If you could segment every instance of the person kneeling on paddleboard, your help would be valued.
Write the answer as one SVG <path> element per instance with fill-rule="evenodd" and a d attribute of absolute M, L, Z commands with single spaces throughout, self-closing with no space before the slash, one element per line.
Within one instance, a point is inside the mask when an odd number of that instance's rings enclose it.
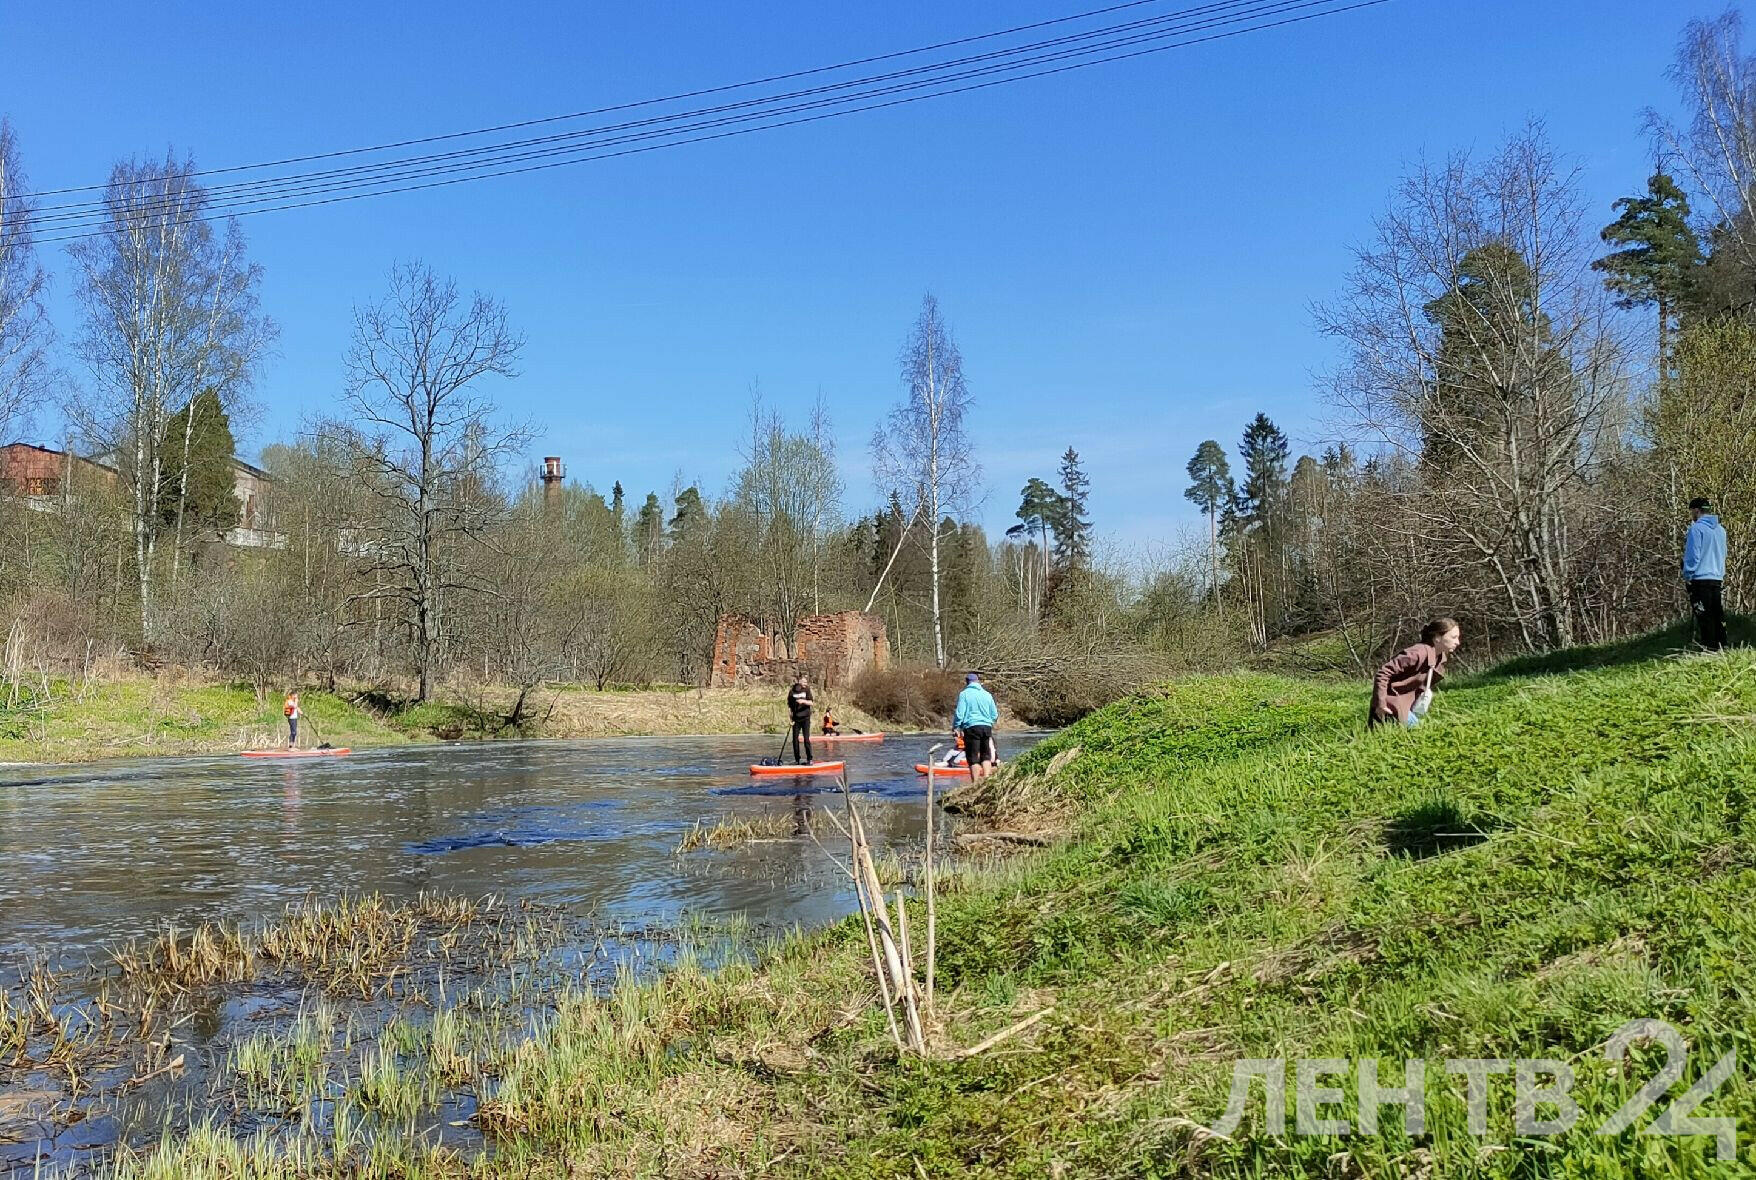
<path fill-rule="evenodd" d="M 792 728 L 791 735 L 795 764 L 804 765 L 815 761 L 811 746 L 811 717 L 814 701 L 808 682 L 808 675 L 801 671 L 788 693 L 788 705 Z"/>
<path fill-rule="evenodd" d="M 830 711 L 826 709 L 822 722 L 821 730 L 822 736 L 840 736 L 841 728 Z"/>
<path fill-rule="evenodd" d="M 283 712 L 287 720 L 289 729 L 288 749 L 296 748 L 298 724 L 301 715 L 299 701 L 299 695 L 296 690 L 286 695 L 283 705 Z"/>

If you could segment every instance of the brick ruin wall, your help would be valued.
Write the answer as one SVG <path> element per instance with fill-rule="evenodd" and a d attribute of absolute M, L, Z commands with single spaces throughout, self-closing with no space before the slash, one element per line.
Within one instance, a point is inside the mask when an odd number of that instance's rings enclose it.
<path fill-rule="evenodd" d="M 715 645 L 712 684 L 719 686 L 754 683 L 787 684 L 802 670 L 808 671 L 822 689 L 843 688 L 869 668 L 888 668 L 889 656 L 886 626 L 880 615 L 857 611 L 805 616 L 798 625 L 796 651 L 788 651 L 786 643 L 765 622 L 745 616 L 729 615 L 720 618 Z"/>

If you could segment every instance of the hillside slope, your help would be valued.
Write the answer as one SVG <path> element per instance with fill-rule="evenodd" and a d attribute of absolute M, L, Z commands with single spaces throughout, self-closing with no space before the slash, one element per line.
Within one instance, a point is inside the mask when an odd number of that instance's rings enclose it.
<path fill-rule="evenodd" d="M 492 1159 L 403 1162 L 428 1174 L 727 1176 L 1725 1176 L 1711 1137 L 1639 1136 L 1664 1101 L 1619 1136 L 1592 1134 L 1664 1061 L 1649 1047 L 1625 1077 L 1605 1063 L 1604 1041 L 1631 1018 L 1661 1018 L 1690 1039 L 1689 1081 L 1734 1047 L 1748 1058 L 1756 1013 L 1756 832 L 1749 807 L 1756 790 L 1756 656 L 1716 657 L 1656 658 L 1568 673 L 1484 676 L 1440 693 L 1429 723 L 1416 732 L 1364 732 L 1364 689 L 1254 674 L 1191 680 L 1126 699 L 1039 745 L 971 806 L 1010 825 L 1048 816 L 1068 837 L 1052 850 L 952 872 L 939 898 L 939 1020 L 935 1060 L 895 1059 L 857 921 L 784 944 L 756 964 L 710 973 L 684 966 L 663 981 L 572 1002 L 515 1055 L 483 1111 L 497 1138 Z M 1427 1137 L 1405 1138 L 1397 1109 L 1386 1108 L 1382 1136 L 1299 1136 L 1264 1124 L 1260 1089 L 1229 1139 L 1206 1134 L 1223 1115 L 1237 1059 L 1304 1057 L 1381 1058 L 1384 1086 L 1400 1085 L 1405 1058 L 1427 1058 Z M 1564 1136 L 1516 1138 L 1510 1078 L 1494 1079 L 1485 1135 L 1468 1132 L 1461 1080 L 1444 1075 L 1444 1058 L 1565 1058 L 1584 1117 Z M 283 1174 L 224 1154 L 203 1136 L 158 1154 L 154 1176 Z M 1741 1069 L 1698 1110 L 1756 1132 L 1756 1089 Z M 973 1057 L 956 1050 L 1050 1007 L 1037 1025 Z M 1356 1121 L 1350 1080 L 1345 1104 L 1319 1114 Z"/>

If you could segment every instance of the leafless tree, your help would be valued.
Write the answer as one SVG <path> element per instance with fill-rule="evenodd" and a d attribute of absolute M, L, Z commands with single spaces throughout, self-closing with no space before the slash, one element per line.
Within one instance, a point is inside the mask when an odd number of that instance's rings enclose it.
<path fill-rule="evenodd" d="M 1356 252 L 1356 266 L 1342 297 L 1317 312 L 1321 326 L 1347 344 L 1350 356 L 1334 382 L 1334 394 L 1368 431 L 1418 464 L 1422 478 L 1384 527 L 1406 529 L 1409 546 L 1421 553 L 1461 550 L 1500 601 L 1499 615 L 1513 624 L 1526 648 L 1571 644 L 1577 637 L 1575 564 L 1580 554 L 1570 514 L 1597 454 L 1600 436 L 1628 395 L 1623 346 L 1603 285 L 1589 268 L 1594 252 L 1575 177 L 1556 157 L 1539 126 L 1532 126 L 1480 166 L 1460 155 L 1437 167 L 1423 165 L 1403 183 L 1372 244 Z"/>
<path fill-rule="evenodd" d="M 34 208 L 10 123 L 0 117 L 0 436 L 10 436 L 13 421 L 22 418 L 46 377 L 49 327 L 43 300 L 48 280 L 35 255 L 31 222 Z"/>
<path fill-rule="evenodd" d="M 941 590 L 942 580 L 940 524 L 947 514 L 964 508 L 981 475 L 963 425 L 972 402 L 964 378 L 961 355 L 934 296 L 929 293 L 901 352 L 901 375 L 907 393 L 873 438 L 874 465 L 880 486 L 901 491 L 917 516 L 927 524 L 932 624 L 936 662 L 943 669 L 946 658 Z"/>
<path fill-rule="evenodd" d="M 74 407 L 74 416 L 96 441 L 111 448 L 133 492 L 135 553 L 143 636 L 150 642 L 156 637 L 155 560 L 161 513 L 166 508 L 163 469 L 168 449 L 180 447 L 185 455 L 176 508 L 179 518 L 187 495 L 188 454 L 197 415 L 187 414 L 183 439 L 164 437 L 170 418 L 204 391 L 213 390 L 222 405 L 240 398 L 274 334 L 273 324 L 259 314 L 256 298 L 261 268 L 246 263 L 242 234 L 233 220 L 218 234 L 206 214 L 207 195 L 194 178 L 194 161 L 168 155 L 163 161 L 117 163 L 105 191 L 102 229 L 69 248 L 80 275 L 85 328 L 79 347 L 94 380 L 93 397 Z M 174 537 L 173 566 L 183 537 L 180 525 Z"/>
<path fill-rule="evenodd" d="M 336 429 L 347 441 L 353 465 L 382 508 L 381 517 L 360 546 L 385 582 L 360 596 L 396 602 L 413 636 L 419 684 L 418 700 L 429 700 L 442 655 L 443 605 L 449 593 L 477 589 L 447 557 L 446 548 L 483 535 L 503 505 L 488 492 L 500 464 L 521 449 L 530 436 L 529 428 L 498 423 L 496 405 L 477 388 L 484 377 L 512 377 L 523 340 L 509 328 L 504 307 L 479 292 L 465 302 L 454 284 L 417 262 L 392 268 L 389 293 L 380 303 L 355 310 L 353 342 L 346 359 L 346 402 L 353 418 Z"/>
<path fill-rule="evenodd" d="M 835 464 L 833 437 L 825 408 L 819 402 L 807 431 L 791 432 L 778 414 L 765 411 L 759 398 L 751 409 L 751 438 L 744 467 L 737 477 L 735 499 L 755 520 L 757 553 L 765 576 L 769 611 L 791 651 L 794 647 L 800 617 L 819 606 L 821 565 L 828 531 L 840 516 L 841 481 Z"/>
<path fill-rule="evenodd" d="M 1648 110 L 1645 121 L 1667 157 L 1676 158 L 1691 187 L 1712 206 L 1711 219 L 1723 242 L 1733 248 L 1746 269 L 1756 269 L 1756 222 L 1751 219 L 1751 201 L 1756 192 L 1756 60 L 1741 51 L 1742 17 L 1734 8 L 1717 18 L 1688 22 L 1669 73 L 1691 114 L 1689 125 L 1680 128 L 1656 111 Z"/>

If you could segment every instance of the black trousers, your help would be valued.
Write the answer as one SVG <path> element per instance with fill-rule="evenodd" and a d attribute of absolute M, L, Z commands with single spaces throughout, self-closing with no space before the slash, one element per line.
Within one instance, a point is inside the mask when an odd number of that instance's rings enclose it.
<path fill-rule="evenodd" d="M 802 765 L 814 761 L 810 740 L 811 720 L 809 713 L 801 717 L 793 717 L 791 735 L 795 762 Z"/>
<path fill-rule="evenodd" d="M 1710 651 L 1724 649 L 1727 639 L 1722 597 L 1722 581 L 1702 579 L 1689 581 L 1687 585 L 1688 596 L 1699 642 Z"/>

